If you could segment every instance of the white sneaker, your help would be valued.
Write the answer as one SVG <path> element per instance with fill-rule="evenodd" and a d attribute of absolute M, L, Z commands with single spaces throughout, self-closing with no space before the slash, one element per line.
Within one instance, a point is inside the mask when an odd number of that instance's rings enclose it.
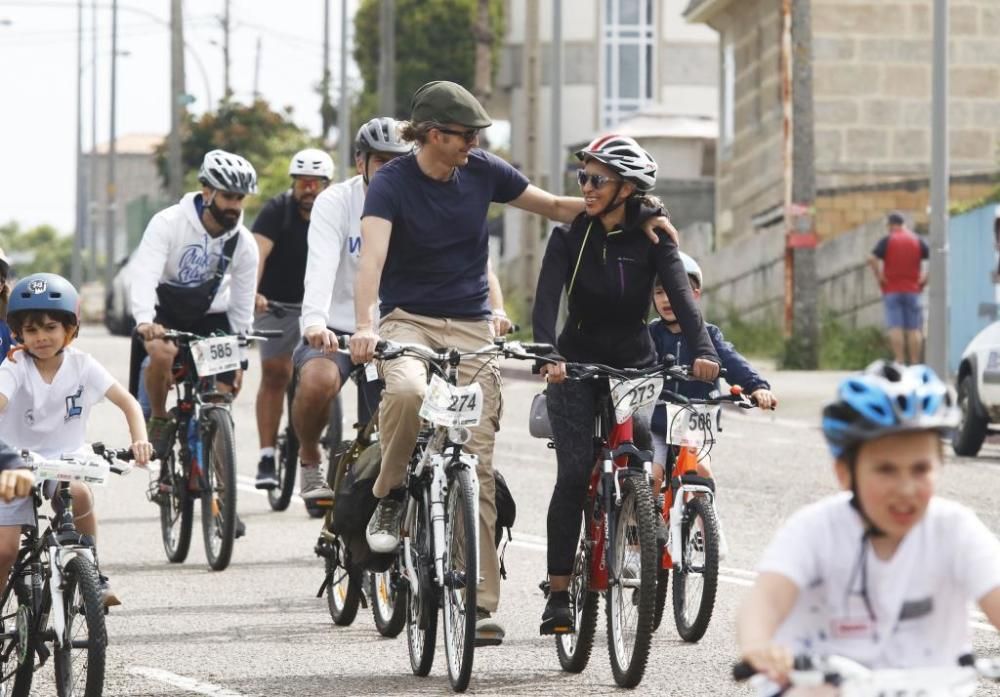
<path fill-rule="evenodd" d="M 371 550 L 376 553 L 391 553 L 399 546 L 400 536 L 399 532 L 401 519 L 404 508 L 404 503 L 387 497 L 380 500 L 368 524 L 366 531 L 366 539 Z"/>

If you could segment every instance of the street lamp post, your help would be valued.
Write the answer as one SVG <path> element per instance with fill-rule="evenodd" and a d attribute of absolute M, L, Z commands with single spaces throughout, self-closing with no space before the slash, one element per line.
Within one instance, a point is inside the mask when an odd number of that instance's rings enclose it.
<path fill-rule="evenodd" d="M 108 151 L 108 169 L 107 192 L 106 229 L 105 249 L 106 253 L 105 266 L 105 288 L 110 290 L 114 275 L 116 236 L 115 232 L 117 199 L 115 163 L 116 157 L 116 113 L 117 53 L 117 22 L 118 0 L 112 0 L 112 33 L 110 103 L 110 120 Z"/>
<path fill-rule="evenodd" d="M 931 215 L 930 239 L 931 243 L 927 347 L 927 362 L 941 377 L 947 377 L 949 327 L 947 285 L 948 253 L 949 144 L 947 99 L 948 91 L 948 0 L 934 0 L 932 131 Z"/>

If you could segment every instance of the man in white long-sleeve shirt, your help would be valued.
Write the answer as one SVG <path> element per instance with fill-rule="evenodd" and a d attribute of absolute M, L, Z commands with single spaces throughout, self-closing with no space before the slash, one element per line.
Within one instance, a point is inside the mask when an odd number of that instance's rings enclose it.
<path fill-rule="evenodd" d="M 160 453 L 166 449 L 171 430 L 166 410 L 166 399 L 173 381 L 171 368 L 178 349 L 176 345 L 161 338 L 167 328 L 207 335 L 215 331 L 246 332 L 252 329 L 258 258 L 258 249 L 253 237 L 243 224 L 244 196 L 257 193 L 257 177 L 253 166 L 242 157 L 218 149 L 206 154 L 199 174 L 202 190 L 186 194 L 179 203 L 156 214 L 150 222 L 134 255 L 131 276 L 132 311 L 150 361 L 144 378 L 150 404 L 149 439 Z M 238 391 L 240 377 L 238 372 L 217 376 L 220 391 Z"/>
<path fill-rule="evenodd" d="M 352 367 L 350 357 L 337 351 L 337 334 L 349 334 L 355 331 L 354 300 L 354 284 L 361 243 L 360 222 L 368 183 L 382 165 L 398 155 L 408 152 L 412 147 L 398 137 L 399 126 L 393 118 L 381 117 L 367 122 L 358 131 L 355 146 L 355 163 L 359 175 L 328 188 L 317 197 L 312 210 L 308 234 L 308 250 L 302 306 L 302 330 L 306 343 L 296 349 L 292 358 L 300 375 L 293 407 L 293 424 L 300 443 L 300 461 L 302 469 L 301 496 L 307 501 L 318 502 L 333 496 L 319 470 L 322 457 L 319 441 L 322 432 L 328 421 L 330 404 L 339 392 Z M 359 394 L 359 418 L 367 421 L 378 397 L 378 388 L 370 383 Z"/>

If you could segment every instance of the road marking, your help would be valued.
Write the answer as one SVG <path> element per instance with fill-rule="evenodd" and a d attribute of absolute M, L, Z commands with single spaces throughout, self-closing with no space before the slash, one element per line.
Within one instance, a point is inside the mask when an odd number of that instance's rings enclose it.
<path fill-rule="evenodd" d="M 182 689 L 189 692 L 216 697 L 244 697 L 244 694 L 210 683 L 202 682 L 192 678 L 180 675 L 161 669 L 142 666 L 134 666 L 127 669 L 130 674 L 141 676 Z"/>
<path fill-rule="evenodd" d="M 261 496 L 267 497 L 268 493 L 266 490 L 257 489 L 255 485 L 255 478 L 239 475 L 237 477 L 237 489 Z M 304 507 L 304 502 L 298 496 L 293 494 L 290 502 L 298 505 Z"/>

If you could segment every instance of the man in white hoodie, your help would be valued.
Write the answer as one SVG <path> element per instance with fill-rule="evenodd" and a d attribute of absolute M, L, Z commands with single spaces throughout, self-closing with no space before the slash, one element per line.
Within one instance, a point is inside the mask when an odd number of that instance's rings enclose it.
<path fill-rule="evenodd" d="M 167 328 L 207 335 L 215 331 L 249 332 L 252 328 L 259 251 L 252 235 L 243 224 L 244 196 L 257 193 L 257 177 L 253 166 L 242 157 L 220 150 L 214 150 L 206 154 L 199 174 L 202 190 L 186 194 L 179 203 L 156 214 L 150 222 L 134 255 L 131 277 L 132 311 L 150 361 L 144 378 L 151 408 L 151 417 L 148 425 L 149 439 L 159 453 L 166 449 L 170 429 L 165 400 L 173 383 L 171 368 L 178 349 L 176 345 L 162 338 Z M 238 372 L 217 376 L 222 391 L 238 391 L 241 376 Z"/>

